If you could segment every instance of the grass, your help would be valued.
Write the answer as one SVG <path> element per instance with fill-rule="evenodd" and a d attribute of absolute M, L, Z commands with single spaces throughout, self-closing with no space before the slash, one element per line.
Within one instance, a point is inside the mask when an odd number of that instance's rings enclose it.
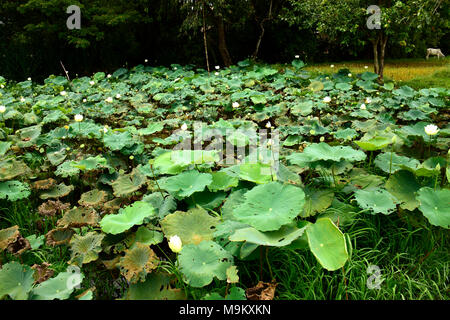
<path fill-rule="evenodd" d="M 361 213 L 361 217 L 355 224 L 348 228 L 342 228 L 344 232 L 348 233 L 352 242 L 351 258 L 342 269 L 332 272 L 324 270 L 309 251 L 305 251 L 282 249 L 272 249 L 270 253 L 272 270 L 278 283 L 276 299 L 285 300 L 312 300 L 323 299 L 374 300 L 433 299 L 446 300 L 450 298 L 448 283 L 450 279 L 450 260 L 448 231 L 436 228 L 429 228 L 413 227 L 395 215 L 387 216 L 375 216 Z M 381 270 L 381 279 L 384 279 L 377 290 L 368 288 L 367 281 L 371 274 L 367 273 L 369 265 L 377 265 Z M 254 277 L 258 275 L 259 261 L 255 261 L 253 266 L 240 266 L 247 269 L 243 274 L 250 274 Z M 269 282 L 270 276 L 265 272 L 263 280 Z"/>
<path fill-rule="evenodd" d="M 385 65 L 385 80 L 394 80 L 417 89 L 428 87 L 441 87 L 450 88 L 450 58 L 440 59 L 433 57 L 428 60 L 424 59 L 408 59 L 386 60 Z M 336 72 L 340 69 L 347 68 L 354 74 L 369 71 L 373 72 L 373 61 L 349 61 L 347 62 L 333 62 L 309 65 L 304 69 L 317 73 L 331 73 Z M 333 69 L 330 65 L 334 65 Z M 365 66 L 369 67 L 366 70 Z"/>

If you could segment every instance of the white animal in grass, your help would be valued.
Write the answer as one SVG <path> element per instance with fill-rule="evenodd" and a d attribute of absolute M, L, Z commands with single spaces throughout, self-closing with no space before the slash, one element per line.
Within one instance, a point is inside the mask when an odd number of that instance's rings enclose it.
<path fill-rule="evenodd" d="M 445 57 L 446 56 L 442 53 L 441 49 L 428 48 L 427 51 L 426 59 L 428 59 L 430 55 L 437 55 L 438 59 L 441 57 Z"/>

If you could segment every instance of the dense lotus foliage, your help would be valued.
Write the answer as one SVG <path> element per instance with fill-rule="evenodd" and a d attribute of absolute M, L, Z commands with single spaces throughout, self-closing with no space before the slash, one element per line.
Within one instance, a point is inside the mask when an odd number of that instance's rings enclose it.
<path fill-rule="evenodd" d="M 301 68 L 305 65 L 296 58 L 291 65 L 280 68 L 243 61 L 234 66 L 211 73 L 188 66 L 154 67 L 140 65 L 130 70 L 120 69 L 108 76 L 103 72 L 69 81 L 63 76 L 50 76 L 41 85 L 30 80 L 13 84 L 0 76 L 0 213 L 3 218 L 14 206 L 25 205 L 27 222 L 6 218 L 0 220 L 0 299 L 94 299 L 103 295 L 91 285 L 85 274 L 107 275 L 115 284 L 126 288 L 116 299 L 186 299 L 186 287 L 207 288 L 205 299 L 224 299 L 214 289 L 218 283 L 227 283 L 228 299 L 245 299 L 238 266 L 242 261 L 257 264 L 263 250 L 287 247 L 302 252 L 309 249 L 323 268 L 332 272 L 343 267 L 351 256 L 351 238 L 339 229 L 366 215 L 399 215 L 431 228 L 450 228 L 450 160 L 449 89 L 437 88 L 416 90 L 390 82 L 379 84 L 375 73 L 350 74 L 347 69 L 328 76 L 313 77 Z M 39 258 L 35 265 L 28 265 L 44 247 L 69 257 L 55 266 Z M 257 283 L 246 283 L 247 288 Z"/>

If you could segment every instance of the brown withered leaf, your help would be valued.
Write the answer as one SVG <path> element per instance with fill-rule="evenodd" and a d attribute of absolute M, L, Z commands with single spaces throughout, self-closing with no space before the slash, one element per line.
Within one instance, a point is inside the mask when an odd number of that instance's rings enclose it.
<path fill-rule="evenodd" d="M 56 180 L 52 178 L 49 178 L 47 179 L 36 181 L 32 184 L 32 188 L 36 190 L 48 190 L 55 186 L 57 182 L 56 181 Z"/>
<path fill-rule="evenodd" d="M 45 235 L 46 239 L 46 244 L 50 246 L 55 247 L 55 246 L 69 243 L 74 233 L 73 229 L 67 228 L 56 228 L 51 230 Z"/>
<path fill-rule="evenodd" d="M 35 270 L 33 276 L 35 280 L 34 282 L 35 284 L 39 284 L 49 279 L 53 276 L 54 272 L 53 270 L 48 268 L 52 265 L 45 262 L 40 265 L 36 264 L 34 264 L 31 268 Z"/>
<path fill-rule="evenodd" d="M 89 225 L 92 226 L 97 226 L 99 222 L 99 215 L 94 209 L 85 207 L 75 207 L 64 214 L 62 218 L 57 221 L 57 226 L 65 228 L 69 227 L 74 228 L 78 228 Z"/>
<path fill-rule="evenodd" d="M 246 293 L 247 299 L 252 300 L 273 300 L 275 293 L 275 291 L 277 284 L 275 280 L 271 280 L 273 281 L 269 283 L 267 283 L 260 281 L 258 283 L 255 287 L 250 288 L 246 289 Z"/>
<path fill-rule="evenodd" d="M 106 212 L 110 214 L 117 212 L 121 207 L 123 203 L 122 199 L 118 198 L 114 198 L 114 199 L 105 203 L 103 207 Z"/>
<path fill-rule="evenodd" d="M 88 192 L 82 194 L 80 199 L 78 203 L 83 206 L 90 207 L 98 208 L 106 202 L 108 198 L 108 194 L 107 192 L 102 190 L 95 189 Z"/>
<path fill-rule="evenodd" d="M 7 250 L 9 252 L 17 256 L 19 256 L 24 252 L 27 250 L 31 249 L 31 247 L 30 242 L 19 234 L 19 235 L 15 242 L 12 243 L 8 245 Z"/>
<path fill-rule="evenodd" d="M 20 236 L 19 227 L 18 225 L 12 227 L 0 230 L 0 251 L 6 250 L 10 244 L 14 243 L 18 238 Z"/>
<path fill-rule="evenodd" d="M 145 281 L 146 275 L 151 272 L 157 267 L 159 260 L 154 251 L 148 246 L 137 242 L 133 249 L 126 250 L 125 256 L 121 258 L 119 265 L 121 270 L 122 275 L 131 283 L 135 283 L 139 281 Z"/>
<path fill-rule="evenodd" d="M 117 256 L 111 260 L 102 260 L 102 262 L 106 268 L 106 269 L 111 270 L 112 270 L 118 267 L 118 262 L 119 264 L 121 256 Z"/>
<path fill-rule="evenodd" d="M 39 214 L 43 216 L 54 216 L 58 214 L 61 214 L 63 210 L 67 210 L 70 206 L 70 203 L 63 203 L 59 200 L 53 201 L 55 200 L 49 200 L 49 201 L 42 203 L 38 208 Z"/>

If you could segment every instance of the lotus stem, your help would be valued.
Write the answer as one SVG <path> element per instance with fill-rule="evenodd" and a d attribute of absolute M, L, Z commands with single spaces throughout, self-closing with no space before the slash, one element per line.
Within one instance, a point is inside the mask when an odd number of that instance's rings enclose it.
<path fill-rule="evenodd" d="M 269 247 L 266 247 L 266 261 L 269 269 L 270 277 L 271 275 L 271 280 L 275 280 L 274 279 L 272 271 L 268 257 Z"/>

